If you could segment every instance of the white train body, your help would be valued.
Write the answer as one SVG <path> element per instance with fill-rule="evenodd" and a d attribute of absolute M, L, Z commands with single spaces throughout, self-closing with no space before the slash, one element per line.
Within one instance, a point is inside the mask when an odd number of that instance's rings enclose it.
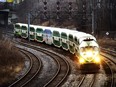
<path fill-rule="evenodd" d="M 14 27 L 14 32 L 16 36 L 21 36 L 23 38 L 29 38 L 27 37 L 30 35 L 30 40 L 34 40 L 38 42 L 45 42 L 45 43 L 50 45 L 52 44 L 57 47 L 61 47 L 65 50 L 68 51 L 69 49 L 70 53 L 77 55 L 79 61 L 80 67 L 81 68 L 86 65 L 89 64 L 93 64 L 97 66 L 99 68 L 100 63 L 99 52 L 99 46 L 97 42 L 95 37 L 89 34 L 82 32 L 78 32 L 80 31 L 66 29 L 62 28 L 48 27 L 34 25 L 30 25 L 30 28 L 29 35 L 28 35 L 28 26 L 27 24 L 17 23 L 16 23 Z M 19 30 L 20 32 L 20 33 L 18 32 Z"/>

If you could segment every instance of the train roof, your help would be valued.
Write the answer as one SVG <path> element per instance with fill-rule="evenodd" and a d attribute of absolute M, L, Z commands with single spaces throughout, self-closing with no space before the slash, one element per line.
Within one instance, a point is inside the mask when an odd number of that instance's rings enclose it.
<path fill-rule="evenodd" d="M 68 34 L 66 35 L 72 34 L 74 36 L 72 37 L 77 37 L 77 40 L 78 38 L 80 42 L 83 41 L 83 40 L 88 38 L 93 39 L 96 41 L 96 38 L 90 34 L 89 34 L 82 32 L 74 30 L 70 30 L 65 28 L 61 28 L 51 27 L 43 26 L 35 25 L 31 25 L 29 26 L 36 28 L 34 29 L 40 28 L 44 29 L 42 30 L 48 29 L 52 31 L 50 32 L 57 31 L 61 34 L 62 32 Z M 23 25 L 24 26 L 28 27 L 28 24 L 20 23 L 15 23 L 21 26 Z"/>
<path fill-rule="evenodd" d="M 89 46 L 90 46 L 94 47 L 92 46 L 96 47 L 100 47 L 99 46 L 96 41 L 92 40 L 94 41 L 89 42 Z M 88 46 L 87 42 L 85 41 L 83 41 L 79 46 L 79 48 Z"/>

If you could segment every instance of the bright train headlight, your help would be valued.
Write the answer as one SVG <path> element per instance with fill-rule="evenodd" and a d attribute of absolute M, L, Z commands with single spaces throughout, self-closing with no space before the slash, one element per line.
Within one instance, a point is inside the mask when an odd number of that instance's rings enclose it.
<path fill-rule="evenodd" d="M 94 55 L 92 51 L 85 51 L 87 52 L 82 52 L 80 53 L 82 57 L 86 58 L 91 57 L 95 56 Z"/>
<path fill-rule="evenodd" d="M 93 52 L 91 51 L 87 51 L 86 53 L 86 57 L 92 57 L 93 56 Z"/>
<path fill-rule="evenodd" d="M 100 63 L 100 61 L 101 61 L 99 57 L 95 57 L 94 59 L 95 63 Z"/>

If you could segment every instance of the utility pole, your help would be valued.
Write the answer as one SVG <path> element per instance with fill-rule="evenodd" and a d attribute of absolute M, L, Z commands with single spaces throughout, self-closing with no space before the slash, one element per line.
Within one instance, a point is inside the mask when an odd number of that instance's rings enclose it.
<path fill-rule="evenodd" d="M 95 31 L 94 33 L 94 25 L 95 27 L 94 20 L 94 8 L 92 11 L 92 33 L 94 36 Z"/>
<path fill-rule="evenodd" d="M 110 31 L 112 31 L 112 14 L 113 4 L 112 0 L 110 0 L 110 4 L 109 2 L 110 6 L 109 10 L 110 8 Z"/>
<path fill-rule="evenodd" d="M 28 39 L 30 42 L 30 13 L 28 13 Z"/>
<path fill-rule="evenodd" d="M 95 14 L 93 13 L 95 13 L 94 0 L 92 0 L 92 32 L 93 36 L 95 32 L 94 33 L 95 27 Z"/>

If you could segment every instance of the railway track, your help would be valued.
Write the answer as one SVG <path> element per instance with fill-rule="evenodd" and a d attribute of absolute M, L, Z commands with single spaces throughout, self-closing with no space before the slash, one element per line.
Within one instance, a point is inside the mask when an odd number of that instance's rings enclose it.
<path fill-rule="evenodd" d="M 115 87 L 116 83 L 114 77 L 115 79 L 115 77 L 114 73 L 115 75 L 113 67 L 114 68 L 116 64 L 115 58 L 116 56 L 115 53 L 116 53 L 114 50 L 113 52 L 110 50 L 108 50 L 102 49 L 103 54 L 102 52 L 101 55 L 103 58 L 102 57 L 103 62 L 103 66 L 106 66 L 104 68 L 106 72 L 106 73 L 108 76 L 110 80 L 109 82 L 108 80 L 107 86 L 110 87 Z"/>
<path fill-rule="evenodd" d="M 83 75 L 83 76 L 77 87 L 84 87 L 86 84 L 86 87 L 93 87 L 94 81 L 95 83 L 96 74 L 87 74 Z"/>
<path fill-rule="evenodd" d="M 116 51 L 103 48 L 101 48 L 102 52 L 106 53 L 113 56 L 116 56 Z"/>
<path fill-rule="evenodd" d="M 105 66 L 104 69 L 106 73 L 109 78 L 109 80 L 107 84 L 107 87 L 115 87 L 114 75 L 114 71 L 112 69 L 111 65 L 109 64 L 110 63 L 105 60 L 103 60 L 105 64 L 102 65 Z"/>
<path fill-rule="evenodd" d="M 19 50 L 24 54 L 27 55 L 30 60 L 30 67 L 29 68 L 24 75 L 19 78 L 19 79 L 15 81 L 7 87 L 22 87 L 29 83 L 39 72 L 42 66 L 41 60 L 32 53 L 26 50 L 22 49 Z"/>
<path fill-rule="evenodd" d="M 52 79 L 45 84 L 44 87 L 55 87 L 56 85 L 56 87 L 60 86 L 67 77 L 69 74 L 70 70 L 70 66 L 68 62 L 67 63 L 67 59 L 66 61 L 65 59 L 60 57 L 60 58 L 55 57 L 57 55 L 54 55 L 55 60 L 57 60 L 59 63 L 58 62 L 59 66 L 59 67 L 56 73 L 52 78 Z M 49 53 L 48 55 L 50 55 Z"/>
<path fill-rule="evenodd" d="M 41 52 L 46 54 L 52 57 L 50 58 L 54 58 L 55 61 L 57 61 L 58 67 L 56 74 L 54 75 L 53 76 L 48 82 L 44 84 L 44 87 L 57 87 L 61 85 L 66 79 L 70 72 L 70 66 L 67 60 L 58 54 L 54 52 L 46 50 L 47 49 L 43 49 L 39 47 L 31 45 L 24 43 L 19 43 L 27 47 L 29 47 L 38 51 L 42 51 Z"/>

